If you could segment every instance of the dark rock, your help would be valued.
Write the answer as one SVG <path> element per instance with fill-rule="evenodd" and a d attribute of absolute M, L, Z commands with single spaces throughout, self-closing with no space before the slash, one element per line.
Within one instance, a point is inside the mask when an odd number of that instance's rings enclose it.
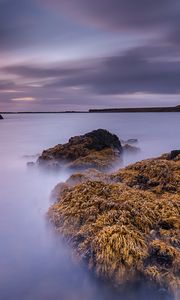
<path fill-rule="evenodd" d="M 134 146 L 128 145 L 130 144 L 125 144 L 123 147 L 123 151 L 124 151 L 128 153 L 136 153 L 140 151 L 140 148 Z"/>
<path fill-rule="evenodd" d="M 0 119 L 3 119 L 2 115 L 0 115 Z"/>
<path fill-rule="evenodd" d="M 102 129 L 98 129 L 81 136 L 76 136 L 69 139 L 68 143 L 56 145 L 56 146 L 47 150 L 43 151 L 42 155 L 39 157 L 37 162 L 40 166 L 53 167 L 59 167 L 63 166 L 74 169 L 84 169 L 95 168 L 99 170 L 103 170 L 107 168 L 112 167 L 119 158 L 122 151 L 121 143 L 119 139 L 116 135 L 112 134 L 106 130 Z"/>
<path fill-rule="evenodd" d="M 173 150 L 169 153 L 166 153 L 164 154 L 159 158 L 167 160 L 172 160 L 177 161 L 175 160 L 180 160 L 180 150 Z"/>
<path fill-rule="evenodd" d="M 138 139 L 134 138 L 130 138 L 132 139 L 124 140 L 122 140 L 120 141 L 124 144 L 131 144 L 138 143 Z"/>
<path fill-rule="evenodd" d="M 33 162 L 27 162 L 27 166 L 30 167 L 36 166 L 35 165 L 35 163 Z"/>
<path fill-rule="evenodd" d="M 132 144 L 133 143 L 137 143 L 138 141 L 138 139 L 129 139 L 128 138 L 127 143 Z"/>
<path fill-rule="evenodd" d="M 172 159 L 172 160 L 176 158 L 176 157 L 180 155 L 180 150 L 175 150 L 171 151 L 170 155 L 170 159 Z"/>

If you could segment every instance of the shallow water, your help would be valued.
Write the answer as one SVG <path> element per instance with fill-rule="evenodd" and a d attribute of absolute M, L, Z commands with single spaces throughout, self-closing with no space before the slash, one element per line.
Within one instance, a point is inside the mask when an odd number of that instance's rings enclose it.
<path fill-rule="evenodd" d="M 5 119 L 0 122 L 0 300 L 49 300 L 53 299 L 70 300 L 103 300 L 118 299 L 127 300 L 142 299 L 155 300 L 154 295 L 141 288 L 138 289 L 137 296 L 132 290 L 123 295 L 113 291 L 96 281 L 90 274 L 71 259 L 71 251 L 57 238 L 49 227 L 46 220 L 45 215 L 50 205 L 49 195 L 54 186 L 60 181 L 64 180 L 68 177 L 68 173 L 44 173 L 36 169 L 28 169 L 25 162 L 36 159 L 23 156 L 28 155 L 36 155 L 44 149 L 59 143 L 64 143 L 72 136 L 82 134 L 93 129 L 105 128 L 116 134 L 123 139 L 138 138 L 138 146 L 142 151 L 135 155 L 124 156 L 124 165 L 144 158 L 156 156 L 174 149 L 180 149 L 180 115 L 176 113 L 117 114 L 100 114 L 56 114 L 4 115 Z"/>

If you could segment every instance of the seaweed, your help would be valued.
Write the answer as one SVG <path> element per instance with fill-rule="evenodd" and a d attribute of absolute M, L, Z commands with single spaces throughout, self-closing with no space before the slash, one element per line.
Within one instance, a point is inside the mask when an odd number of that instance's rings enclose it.
<path fill-rule="evenodd" d="M 180 277 L 180 200 L 179 181 L 180 177 L 179 160 L 171 161 L 161 158 L 148 160 L 136 163 L 128 167 L 113 174 L 103 174 L 99 172 L 91 170 L 88 172 L 71 175 L 67 182 L 56 187 L 57 198 L 57 202 L 51 206 L 48 213 L 48 217 L 55 226 L 57 232 L 63 236 L 72 246 L 77 256 L 80 260 L 86 262 L 90 270 L 99 277 L 107 280 L 116 286 L 121 286 L 130 282 L 134 282 L 143 278 L 154 284 L 167 290 L 178 298 L 179 297 Z"/>

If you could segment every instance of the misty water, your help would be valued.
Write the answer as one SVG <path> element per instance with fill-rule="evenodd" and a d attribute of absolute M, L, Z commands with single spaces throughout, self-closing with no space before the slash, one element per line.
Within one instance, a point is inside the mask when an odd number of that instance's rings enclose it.
<path fill-rule="evenodd" d="M 43 172 L 37 169 L 33 169 L 26 166 L 27 161 L 35 160 L 36 158 L 26 156 L 36 155 L 43 150 L 56 144 L 66 142 L 71 136 L 83 134 L 93 129 L 104 128 L 116 134 L 122 139 L 137 138 L 138 142 L 137 146 L 142 150 L 138 153 L 124 156 L 124 165 L 146 158 L 156 156 L 174 149 L 180 149 L 179 137 L 180 133 L 180 118 L 178 113 L 114 114 L 98 114 L 47 114 L 13 115 L 4 115 L 4 120 L 0 121 L 0 300 L 49 300 L 53 299 L 70 300 L 115 300 L 119 299 L 126 300 L 144 299 L 154 300 L 156 296 L 139 286 L 136 291 L 130 289 L 123 295 L 118 290 L 112 290 L 105 284 L 99 282 L 88 272 L 84 266 L 80 266 L 72 257 L 71 250 L 55 234 L 46 219 L 46 213 L 51 203 L 49 199 L 50 192 L 58 182 L 66 180 L 68 173 Z"/>

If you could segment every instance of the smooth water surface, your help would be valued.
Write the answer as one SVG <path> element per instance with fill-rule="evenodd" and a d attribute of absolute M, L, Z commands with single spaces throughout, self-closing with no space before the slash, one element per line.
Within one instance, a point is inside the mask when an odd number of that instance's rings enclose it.
<path fill-rule="evenodd" d="M 94 129 L 105 128 L 116 134 L 123 139 L 135 138 L 139 141 L 137 145 L 142 150 L 137 154 L 124 156 L 124 165 L 139 160 L 149 157 L 157 156 L 161 154 L 180 147 L 179 137 L 180 133 L 180 113 L 167 113 L 105 114 L 96 114 L 40 114 L 18 115 L 4 115 L 4 120 L 0 120 L 0 300 L 49 300 L 53 299 L 60 300 L 111 300 L 118 299 L 125 300 L 144 299 L 154 300 L 154 296 L 143 290 L 139 291 L 137 298 L 132 291 L 122 297 L 95 280 L 87 271 L 72 260 L 70 250 L 57 237 L 49 227 L 46 218 L 46 213 L 50 204 L 49 195 L 54 186 L 68 177 L 68 173 L 55 173 L 43 172 L 36 169 L 30 169 L 26 167 L 27 161 L 35 160 L 35 157 L 26 157 L 39 154 L 42 150 L 60 143 L 64 143 L 72 136 L 82 134 Z"/>

